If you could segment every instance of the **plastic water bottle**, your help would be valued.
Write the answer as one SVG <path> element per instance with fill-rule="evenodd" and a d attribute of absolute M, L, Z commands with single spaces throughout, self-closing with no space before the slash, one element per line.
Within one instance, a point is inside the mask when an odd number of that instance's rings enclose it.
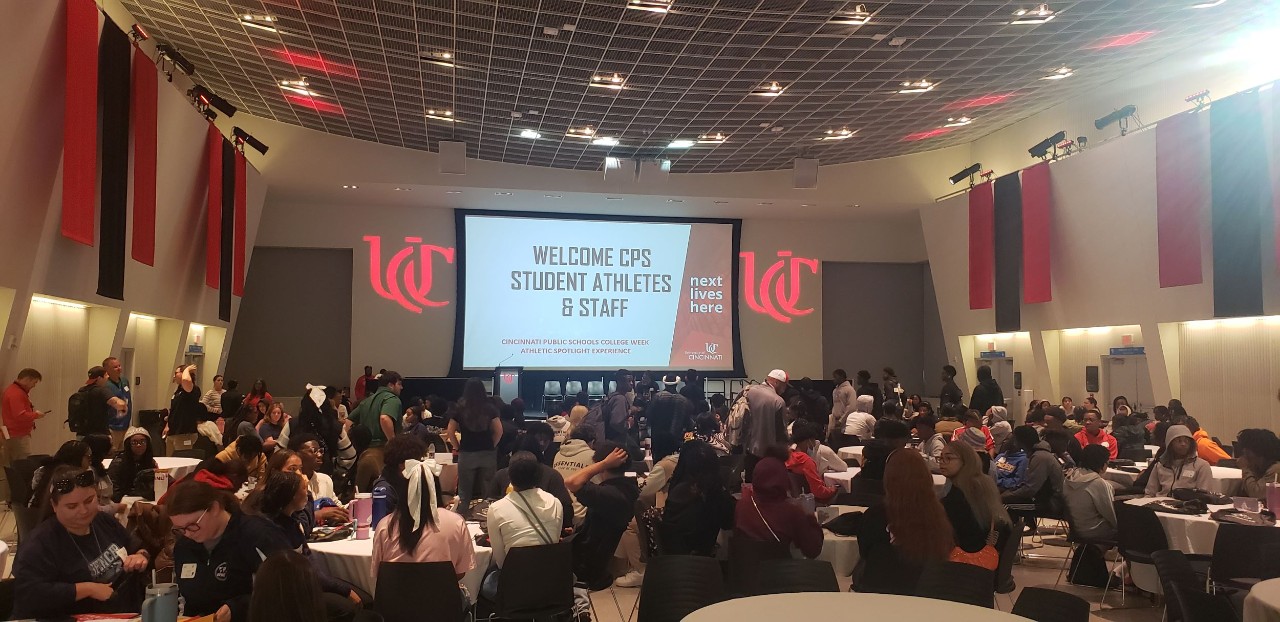
<path fill-rule="evenodd" d="M 429 448 L 427 454 L 427 459 L 433 461 L 435 460 L 435 456 L 436 452 L 434 442 L 428 446 Z"/>
<path fill-rule="evenodd" d="M 371 519 L 369 525 L 370 530 L 375 529 L 380 522 L 389 512 L 386 487 L 381 485 L 373 487 L 372 498 Z"/>

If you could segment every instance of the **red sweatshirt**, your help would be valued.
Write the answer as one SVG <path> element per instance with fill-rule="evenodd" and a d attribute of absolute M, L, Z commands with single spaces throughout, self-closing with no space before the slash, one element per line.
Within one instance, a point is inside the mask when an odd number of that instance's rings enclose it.
<path fill-rule="evenodd" d="M 0 415 L 11 439 L 29 436 L 32 432 L 37 418 L 37 414 L 31 402 L 27 391 L 20 385 L 15 382 L 5 389 L 0 407 Z"/>

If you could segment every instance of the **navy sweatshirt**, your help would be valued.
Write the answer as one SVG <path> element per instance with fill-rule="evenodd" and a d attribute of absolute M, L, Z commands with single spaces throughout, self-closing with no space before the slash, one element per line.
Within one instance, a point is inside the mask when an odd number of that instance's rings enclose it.
<path fill-rule="evenodd" d="M 14 563 L 15 599 L 11 618 L 59 618 L 84 613 L 118 613 L 138 611 L 149 574 L 140 572 L 124 577 L 122 562 L 118 555 L 109 550 L 114 545 L 131 554 L 142 548 L 140 542 L 131 536 L 110 514 L 98 513 L 91 525 L 91 536 L 72 536 L 54 517 L 44 521 L 24 538 Z M 75 601 L 75 583 L 95 581 L 94 571 L 99 582 L 117 585 L 117 595 L 103 603 L 89 598 Z"/>
<path fill-rule="evenodd" d="M 210 550 L 201 544 L 184 537 L 178 538 L 173 551 L 175 580 L 185 601 L 184 614 L 188 616 L 203 616 L 213 614 L 224 604 L 230 607 L 233 622 L 247 622 L 254 575 L 264 558 L 274 552 L 291 548 L 280 529 L 264 518 L 235 513 L 214 548 Z"/>

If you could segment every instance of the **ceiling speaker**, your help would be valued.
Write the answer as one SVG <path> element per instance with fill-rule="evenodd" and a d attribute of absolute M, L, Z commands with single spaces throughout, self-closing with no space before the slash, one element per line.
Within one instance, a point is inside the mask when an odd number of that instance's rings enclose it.
<path fill-rule="evenodd" d="M 793 176 L 794 180 L 793 187 L 797 189 L 811 189 L 817 187 L 818 179 L 818 171 L 819 159 L 795 158 L 793 166 Z"/>
<path fill-rule="evenodd" d="M 644 184 L 648 185 L 657 184 L 664 184 L 668 181 L 670 174 L 670 161 L 652 160 L 640 161 L 639 168 L 639 181 Z"/>
<path fill-rule="evenodd" d="M 457 174 L 461 175 L 466 173 L 466 143 L 455 141 L 438 141 L 439 156 L 438 160 L 439 166 L 439 173 L 444 174 Z"/>

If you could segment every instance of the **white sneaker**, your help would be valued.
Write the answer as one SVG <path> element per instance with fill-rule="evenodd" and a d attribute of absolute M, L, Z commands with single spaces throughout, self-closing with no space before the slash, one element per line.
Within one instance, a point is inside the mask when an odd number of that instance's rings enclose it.
<path fill-rule="evenodd" d="M 631 571 L 626 574 L 616 579 L 614 583 L 616 587 L 632 588 L 641 586 L 644 579 L 644 574 L 641 572 L 635 571 Z"/>

